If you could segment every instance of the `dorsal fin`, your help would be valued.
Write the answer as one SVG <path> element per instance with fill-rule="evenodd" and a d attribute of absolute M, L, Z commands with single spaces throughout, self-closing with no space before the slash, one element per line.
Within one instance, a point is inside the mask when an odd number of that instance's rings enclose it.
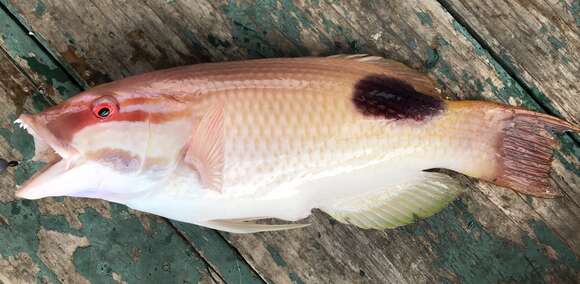
<path fill-rule="evenodd" d="M 370 56 L 366 54 L 355 54 L 351 55 L 343 54 L 335 55 L 327 57 L 333 59 L 351 60 L 362 63 L 366 63 L 380 66 L 383 70 L 382 74 L 402 81 L 412 86 L 417 92 L 434 96 L 441 97 L 441 91 L 433 79 L 432 79 L 426 74 L 411 68 L 404 64 L 396 61 L 377 56 Z"/>

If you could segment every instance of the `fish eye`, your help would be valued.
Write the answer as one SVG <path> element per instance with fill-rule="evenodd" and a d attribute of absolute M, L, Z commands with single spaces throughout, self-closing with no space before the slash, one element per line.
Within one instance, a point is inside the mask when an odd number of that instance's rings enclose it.
<path fill-rule="evenodd" d="M 107 119 L 111 117 L 118 112 L 118 104 L 116 100 L 112 97 L 110 96 L 103 96 L 93 102 L 92 113 L 98 118 L 102 120 Z"/>
<path fill-rule="evenodd" d="M 108 106 L 99 106 L 99 108 L 97 112 L 98 117 L 101 118 L 105 118 L 109 116 L 110 114 L 110 110 Z"/>

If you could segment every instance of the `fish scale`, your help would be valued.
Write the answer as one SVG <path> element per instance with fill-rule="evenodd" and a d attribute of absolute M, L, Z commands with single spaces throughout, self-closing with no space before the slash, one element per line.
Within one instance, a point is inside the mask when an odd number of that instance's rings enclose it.
<path fill-rule="evenodd" d="M 237 185 L 254 186 L 269 176 L 279 176 L 263 186 L 265 190 L 272 189 L 275 182 L 293 182 L 293 176 L 302 176 L 306 173 L 318 172 L 332 165 L 340 164 L 353 156 L 350 149 L 358 149 L 356 143 L 363 144 L 365 140 L 355 138 L 373 135 L 364 128 L 354 132 L 352 128 L 346 134 L 344 128 L 354 124 L 359 118 L 355 111 L 346 107 L 350 103 L 346 93 L 341 94 L 332 94 L 332 90 L 324 92 L 315 89 L 297 90 L 271 90 L 265 89 L 258 93 L 246 92 L 224 97 L 226 111 L 224 115 L 226 133 L 225 150 L 226 164 L 224 172 L 225 184 L 233 187 Z M 345 141 L 341 143 L 334 143 L 333 147 L 325 147 L 325 144 L 334 141 Z M 247 172 L 252 172 L 252 179 L 247 178 Z M 259 144 L 251 143 L 254 141 L 265 141 Z M 286 79 L 294 80 L 284 73 Z M 250 105 L 244 102 L 255 102 Z M 374 135 L 385 135 L 377 132 Z"/>

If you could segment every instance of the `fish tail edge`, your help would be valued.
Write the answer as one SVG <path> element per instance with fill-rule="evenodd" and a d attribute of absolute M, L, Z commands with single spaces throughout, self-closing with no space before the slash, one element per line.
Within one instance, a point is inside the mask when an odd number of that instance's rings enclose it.
<path fill-rule="evenodd" d="M 560 145 L 554 134 L 560 134 L 564 132 L 579 132 L 580 128 L 558 118 L 545 114 L 518 108 L 504 108 L 513 114 L 500 131 L 500 140 L 498 144 L 498 166 L 495 176 L 489 181 L 498 185 L 510 188 L 521 193 L 538 197 L 549 198 L 559 197 L 561 193 L 551 185 L 550 178 L 551 166 L 555 149 Z"/>

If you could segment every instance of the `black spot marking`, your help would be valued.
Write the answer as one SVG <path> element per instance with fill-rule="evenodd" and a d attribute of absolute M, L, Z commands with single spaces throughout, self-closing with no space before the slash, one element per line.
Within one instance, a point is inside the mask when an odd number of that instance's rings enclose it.
<path fill-rule="evenodd" d="M 353 97 L 353 101 L 358 111 L 367 116 L 380 117 L 387 119 L 411 119 L 419 121 L 437 114 L 444 109 L 444 101 L 440 98 L 424 94 L 417 91 L 409 84 L 401 80 L 383 75 L 371 75 L 362 79 L 355 85 Z"/>

